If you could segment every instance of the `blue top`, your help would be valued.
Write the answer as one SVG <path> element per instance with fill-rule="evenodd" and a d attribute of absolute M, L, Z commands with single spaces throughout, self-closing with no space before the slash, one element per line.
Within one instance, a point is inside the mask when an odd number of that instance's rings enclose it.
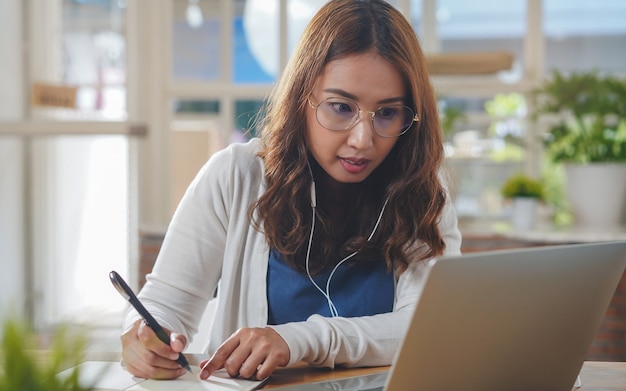
<path fill-rule="evenodd" d="M 330 296 L 340 317 L 353 317 L 373 315 L 392 311 L 394 302 L 395 279 L 392 271 L 388 271 L 384 262 L 368 262 L 357 267 L 353 264 L 342 264 L 334 274 L 330 286 Z M 274 325 L 306 320 L 312 314 L 319 314 L 327 317 L 331 316 L 328 302 L 321 292 L 314 286 L 307 275 L 296 270 L 286 264 L 283 257 L 275 249 L 270 250 L 267 279 L 268 325 Z M 333 268 L 329 268 L 318 275 L 314 276 L 316 283 L 325 291 L 328 278 Z"/>

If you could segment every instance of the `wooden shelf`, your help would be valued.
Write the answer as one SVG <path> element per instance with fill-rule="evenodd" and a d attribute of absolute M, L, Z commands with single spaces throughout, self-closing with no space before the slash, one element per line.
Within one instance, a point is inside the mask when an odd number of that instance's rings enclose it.
<path fill-rule="evenodd" d="M 504 51 L 495 51 L 491 52 L 443 53 L 426 55 L 426 61 L 429 73 L 432 75 L 482 75 L 498 73 L 498 72 L 510 70 L 513 64 L 514 56 L 512 53 Z"/>

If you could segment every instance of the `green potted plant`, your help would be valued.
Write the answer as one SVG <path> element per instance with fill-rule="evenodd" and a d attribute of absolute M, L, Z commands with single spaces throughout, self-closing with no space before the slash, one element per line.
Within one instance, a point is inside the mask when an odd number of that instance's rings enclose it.
<path fill-rule="evenodd" d="M 518 173 L 508 178 L 503 185 L 501 189 L 501 193 L 504 198 L 512 200 L 512 224 L 515 229 L 525 230 L 532 229 L 535 225 L 537 204 L 545 199 L 545 188 L 542 181 L 520 173 Z"/>
<path fill-rule="evenodd" d="M 535 179 L 523 174 L 518 173 L 508 178 L 502 187 L 501 192 L 504 198 L 510 199 L 519 198 L 531 198 L 540 201 L 544 201 L 545 193 L 543 182 L 539 179 Z"/>
<path fill-rule="evenodd" d="M 565 170 L 566 194 L 577 222 L 582 225 L 603 226 L 615 225 L 621 222 L 624 196 L 626 192 L 626 81 L 614 76 L 601 74 L 597 71 L 575 72 L 568 75 L 555 70 L 550 78 L 530 93 L 534 106 L 534 118 L 544 117 L 549 124 L 544 139 L 546 157 L 554 164 L 562 164 Z M 615 196 L 613 202 L 609 196 Z"/>
<path fill-rule="evenodd" d="M 79 370 L 77 366 L 83 359 L 85 340 L 79 336 L 69 335 L 68 329 L 61 327 L 55 332 L 50 346 L 42 347 L 38 341 L 34 332 L 24 323 L 11 316 L 2 325 L 2 339 L 0 347 L 0 391 L 56 391 L 60 390 L 77 391 L 87 391 L 92 389 L 79 384 Z M 68 376 L 64 377 L 58 376 L 61 371 L 70 368 Z"/>

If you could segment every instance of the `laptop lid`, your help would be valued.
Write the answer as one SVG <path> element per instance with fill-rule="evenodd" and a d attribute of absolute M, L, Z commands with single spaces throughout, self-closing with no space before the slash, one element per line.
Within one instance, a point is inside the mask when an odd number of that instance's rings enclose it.
<path fill-rule="evenodd" d="M 473 253 L 452 257 L 442 257 L 430 262 L 428 277 L 403 344 L 395 359 L 386 382 L 385 390 L 449 390 L 482 391 L 520 390 L 548 391 L 571 390 L 596 332 L 600 325 L 626 265 L 626 242 L 599 243 L 555 246 Z"/>

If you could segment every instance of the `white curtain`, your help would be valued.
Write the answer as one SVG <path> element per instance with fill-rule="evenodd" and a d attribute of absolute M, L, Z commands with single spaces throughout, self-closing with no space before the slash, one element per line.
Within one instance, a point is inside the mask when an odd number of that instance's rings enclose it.
<path fill-rule="evenodd" d="M 33 164 L 34 257 L 35 321 L 40 327 L 61 322 L 98 323 L 112 313 L 120 313 L 125 307 L 125 303 L 113 288 L 108 278 L 109 271 L 116 270 L 123 276 L 127 276 L 129 252 L 128 211 L 128 139 L 123 136 L 68 136 L 37 139 L 33 146 L 34 155 Z M 115 321 L 119 323 L 119 317 L 114 317 Z"/>

